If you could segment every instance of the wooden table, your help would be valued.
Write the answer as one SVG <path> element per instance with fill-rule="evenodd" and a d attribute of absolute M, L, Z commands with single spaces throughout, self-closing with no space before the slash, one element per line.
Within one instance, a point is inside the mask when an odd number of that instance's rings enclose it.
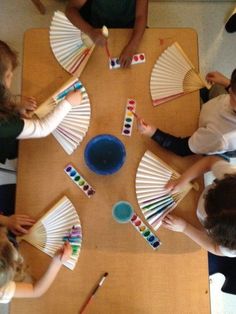
<path fill-rule="evenodd" d="M 121 135 L 125 106 L 127 98 L 135 98 L 137 102 L 137 111 L 145 120 L 158 126 L 162 129 L 183 136 L 189 135 L 196 129 L 199 111 L 199 97 L 197 92 L 189 94 L 174 101 L 161 105 L 157 109 L 152 106 L 149 88 L 151 70 L 156 59 L 164 49 L 174 41 L 178 41 L 193 63 L 198 67 L 197 36 L 192 29 L 147 29 L 138 51 L 146 53 L 146 64 L 137 65 L 125 70 L 109 70 L 107 57 L 103 48 L 96 48 L 80 79 L 86 87 L 92 106 L 91 124 L 86 137 L 73 155 L 68 156 L 52 136 L 42 139 L 21 141 L 19 155 L 16 211 L 28 213 L 35 217 L 39 217 L 64 195 L 68 196 L 75 206 L 81 219 L 83 231 L 83 240 L 81 254 L 76 268 L 73 272 L 63 267 L 51 288 L 43 297 L 33 300 L 13 300 L 11 308 L 11 314 L 29 313 L 60 314 L 76 314 L 103 272 L 109 272 L 108 278 L 87 309 L 87 313 L 105 314 L 110 313 L 146 314 L 161 313 L 169 314 L 210 313 L 208 287 L 207 254 L 184 235 L 160 228 L 157 233 L 163 243 L 158 251 L 153 251 L 130 224 L 119 224 L 112 219 L 111 210 L 113 204 L 120 200 L 126 200 L 132 203 L 136 211 L 140 213 L 135 194 L 135 176 L 138 164 L 145 151 L 149 149 L 167 162 L 180 173 L 195 161 L 196 157 L 181 158 L 165 151 L 149 139 L 139 136 L 135 126 L 131 137 L 125 137 Z M 69 78 L 69 74 L 64 71 L 54 58 L 50 49 L 47 29 L 31 29 L 25 35 L 23 70 L 23 94 L 36 96 L 39 102 L 44 100 Z M 110 176 L 99 176 L 90 171 L 85 164 L 83 155 L 86 144 L 94 136 L 102 133 L 113 134 L 122 140 L 126 148 L 127 156 L 126 162 L 119 172 Z M 21 249 L 34 277 L 38 279 L 48 266 L 50 258 L 26 243 L 22 243 Z M 96 194 L 91 199 L 87 198 L 65 174 L 63 169 L 69 162 L 73 163 L 96 190 Z M 200 192 L 191 191 L 174 211 L 197 226 L 198 222 L 195 213 L 196 203 Z M 131 30 L 110 30 L 109 45 L 112 56 L 117 56 L 130 35 Z"/>

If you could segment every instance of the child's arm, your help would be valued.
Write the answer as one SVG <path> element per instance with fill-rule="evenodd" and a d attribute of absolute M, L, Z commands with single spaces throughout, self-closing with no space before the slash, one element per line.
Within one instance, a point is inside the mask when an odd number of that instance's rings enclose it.
<path fill-rule="evenodd" d="M 82 97 L 80 91 L 76 90 L 78 91 L 73 91 L 68 94 L 65 98 L 65 100 L 63 100 L 55 107 L 56 108 L 42 119 L 24 119 L 24 126 L 22 131 L 17 138 L 19 139 L 34 138 L 39 138 L 48 136 L 52 131 L 54 131 L 71 109 L 72 106 L 80 104 Z"/>
<path fill-rule="evenodd" d="M 162 226 L 166 228 L 173 231 L 180 232 L 184 233 L 186 235 L 196 243 L 206 250 L 216 255 L 222 256 L 222 254 L 220 250 L 218 245 L 212 240 L 209 238 L 205 230 L 204 229 L 200 230 L 195 227 L 187 222 L 183 219 L 174 215 L 170 214 L 169 213 L 162 221 Z"/>
<path fill-rule="evenodd" d="M 119 58 L 120 63 L 122 67 L 128 67 L 131 63 L 133 55 L 136 53 L 140 42 L 143 36 L 143 34 L 147 25 L 148 5 L 148 0 L 137 0 L 136 3 L 135 22 L 133 30 L 132 35 L 128 43 L 124 48 Z"/>
<path fill-rule="evenodd" d="M 49 288 L 55 279 L 61 267 L 63 262 L 67 261 L 71 255 L 71 247 L 69 243 L 65 243 L 65 244 L 60 251 L 56 254 L 52 260 L 52 261 L 44 275 L 34 284 L 26 283 L 16 283 L 16 288 L 15 292 L 14 297 L 19 298 L 34 298 L 42 296 Z"/>
<path fill-rule="evenodd" d="M 87 1 L 88 0 L 70 0 L 67 5 L 66 8 L 65 13 L 67 17 L 71 22 L 71 23 L 89 36 L 93 41 L 96 45 L 100 45 L 103 46 L 105 45 L 107 40 L 102 33 L 102 31 L 98 29 L 93 28 L 90 24 L 85 21 L 80 14 L 79 11 L 82 7 Z"/>
<path fill-rule="evenodd" d="M 171 181 L 168 182 L 165 188 L 170 191 L 176 192 L 182 189 L 186 184 L 190 182 L 194 179 L 198 177 L 211 170 L 212 166 L 218 161 L 223 159 L 222 158 L 215 156 L 207 156 L 202 158 L 195 163 L 182 174 L 177 180 Z"/>
<path fill-rule="evenodd" d="M 27 215 L 23 215 L 19 214 L 21 215 L 14 215 L 8 216 L 0 215 L 0 225 L 2 225 L 4 226 L 14 234 L 17 235 L 25 234 L 29 231 L 24 227 L 31 227 L 35 222 L 35 220 L 31 218 Z"/>
<path fill-rule="evenodd" d="M 215 72 L 210 72 L 206 75 L 206 79 L 209 83 L 213 84 L 215 83 L 223 86 L 224 87 L 228 87 L 230 84 L 230 80 L 221 73 L 217 71 L 213 71 Z"/>

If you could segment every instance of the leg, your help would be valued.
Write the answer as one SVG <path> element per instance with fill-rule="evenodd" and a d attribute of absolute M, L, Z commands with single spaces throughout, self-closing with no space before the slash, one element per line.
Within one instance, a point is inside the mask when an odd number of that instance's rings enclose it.
<path fill-rule="evenodd" d="M 190 149 L 188 143 L 189 137 L 185 137 L 183 138 L 174 136 L 157 129 L 157 130 L 152 137 L 152 139 L 158 143 L 158 144 L 164 148 L 173 152 L 178 155 L 183 156 L 193 155 L 194 154 Z"/>
<path fill-rule="evenodd" d="M 15 204 L 15 197 L 16 185 L 14 184 L 9 184 L 5 185 L 1 185 L 0 188 L 0 211 L 3 215 L 8 216 L 12 215 L 14 214 Z"/>
<path fill-rule="evenodd" d="M 209 275 L 212 275 L 216 273 L 222 273 L 226 278 L 224 283 L 221 289 L 224 292 L 232 294 L 236 294 L 236 258 L 232 258 L 223 256 L 217 256 L 208 252 L 208 261 Z"/>

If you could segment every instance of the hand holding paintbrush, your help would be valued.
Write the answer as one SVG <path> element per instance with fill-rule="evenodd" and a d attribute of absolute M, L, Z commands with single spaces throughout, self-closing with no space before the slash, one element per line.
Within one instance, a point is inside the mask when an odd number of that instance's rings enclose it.
<path fill-rule="evenodd" d="M 135 113 L 136 112 L 131 111 L 133 115 L 137 118 L 137 124 L 138 132 L 139 130 L 140 134 L 145 135 L 149 137 L 152 137 L 156 131 L 156 128 L 153 126 L 149 125 L 139 116 Z"/>

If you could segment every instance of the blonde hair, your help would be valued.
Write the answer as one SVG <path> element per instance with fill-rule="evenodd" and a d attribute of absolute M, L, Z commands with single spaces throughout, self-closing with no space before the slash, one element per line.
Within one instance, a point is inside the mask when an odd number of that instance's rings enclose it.
<path fill-rule="evenodd" d="M 4 286 L 9 282 L 13 280 L 16 281 L 21 281 L 24 279 L 25 273 L 25 268 L 22 256 L 21 256 L 13 245 L 8 239 L 4 237 L 4 239 L 0 240 L 0 288 Z"/>
<path fill-rule="evenodd" d="M 12 70 L 14 70 L 18 64 L 17 57 L 17 53 L 13 50 L 4 42 L 0 40 L 0 119 L 4 119 L 5 120 L 13 116 L 18 114 L 18 106 L 14 97 L 11 93 L 9 89 L 5 86 L 5 75 L 10 66 L 12 67 Z"/>

